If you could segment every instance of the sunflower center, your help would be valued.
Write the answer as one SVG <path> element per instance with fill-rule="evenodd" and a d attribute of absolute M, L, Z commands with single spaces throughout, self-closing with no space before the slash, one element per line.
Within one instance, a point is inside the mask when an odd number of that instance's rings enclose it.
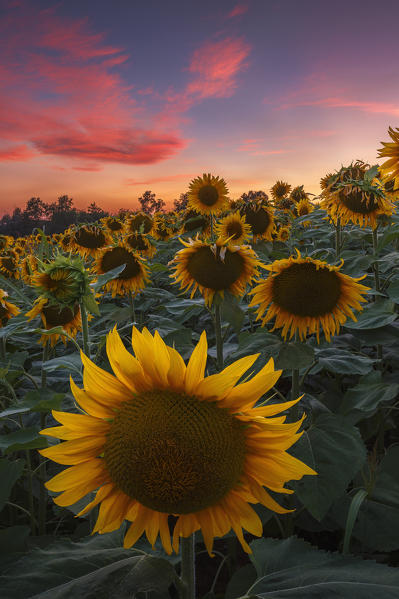
<path fill-rule="evenodd" d="M 296 316 L 307 317 L 319 317 L 331 312 L 337 305 L 341 292 L 341 287 L 339 277 L 336 271 L 331 271 L 327 268 L 316 268 L 315 264 L 308 262 L 304 263 L 294 263 L 273 278 L 273 300 L 279 307 Z"/>
<path fill-rule="evenodd" d="M 204 287 L 218 291 L 227 289 L 239 279 L 244 269 L 244 258 L 237 252 L 231 252 L 227 248 L 223 262 L 219 254 L 218 248 L 216 257 L 209 246 L 199 248 L 189 257 L 187 265 L 187 269 L 191 276 L 196 282 Z"/>
<path fill-rule="evenodd" d="M 143 251 L 147 249 L 149 249 L 148 248 L 142 235 L 138 234 L 132 234 L 126 239 L 127 243 L 131 248 L 139 251 Z"/>
<path fill-rule="evenodd" d="M 340 192 L 339 197 L 340 201 L 350 210 L 353 212 L 364 214 L 368 214 L 378 209 L 378 204 L 373 193 L 369 197 L 365 197 L 361 191 L 353 191 L 347 194 Z"/>
<path fill-rule="evenodd" d="M 217 203 L 219 197 L 219 193 L 216 187 L 212 185 L 203 185 L 198 192 L 198 197 L 201 203 L 207 206 L 212 206 Z"/>
<path fill-rule="evenodd" d="M 266 232 L 271 222 L 270 216 L 268 212 L 263 208 L 256 210 L 248 207 L 244 209 L 243 214 L 245 214 L 247 224 L 251 225 L 251 230 L 254 235 L 258 235 L 262 234 Z"/>
<path fill-rule="evenodd" d="M 46 320 L 46 324 L 48 328 L 52 328 L 58 326 L 63 326 L 71 322 L 77 314 L 79 310 L 79 304 L 75 304 L 73 309 L 67 306 L 60 309 L 60 306 L 56 305 L 47 306 L 42 309 L 43 314 Z"/>
<path fill-rule="evenodd" d="M 167 390 L 153 390 L 138 394 L 122 405 L 111 426 L 105 446 L 104 457 L 111 478 L 118 488 L 147 507 L 160 512 L 175 514 L 192 513 L 214 505 L 238 483 L 244 468 L 245 452 L 245 437 L 243 424 L 226 410 L 217 407 L 215 403 L 199 400 L 195 397 Z"/>
<path fill-rule="evenodd" d="M 96 249 L 102 247 L 105 243 L 105 238 L 104 234 L 100 231 L 91 231 L 82 227 L 75 235 L 75 240 L 77 244 L 83 247 L 91 249 Z"/>
<path fill-rule="evenodd" d="M 116 220 L 109 219 L 107 222 L 107 225 L 110 230 L 115 231 L 121 230 L 123 227 L 122 223 Z"/>
<path fill-rule="evenodd" d="M 151 230 L 152 226 L 152 220 L 148 215 L 140 214 L 133 217 L 130 222 L 130 230 L 134 232 L 135 231 L 140 231 L 141 227 L 143 233 L 147 233 Z"/>
<path fill-rule="evenodd" d="M 141 270 L 140 264 L 128 250 L 122 247 L 116 247 L 104 253 L 101 262 L 101 270 L 105 273 L 121 265 L 126 264 L 125 268 L 115 279 L 124 280 L 134 278 L 140 274 Z"/>
<path fill-rule="evenodd" d="M 233 222 L 229 222 L 226 228 L 227 237 L 231 237 L 234 239 L 232 240 L 237 239 L 241 237 L 243 233 L 243 231 L 241 223 L 237 221 L 231 221 Z"/>

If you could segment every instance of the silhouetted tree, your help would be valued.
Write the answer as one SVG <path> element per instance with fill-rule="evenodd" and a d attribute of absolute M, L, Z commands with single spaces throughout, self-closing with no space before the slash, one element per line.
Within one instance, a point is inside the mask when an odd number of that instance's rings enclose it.
<path fill-rule="evenodd" d="M 174 200 L 174 207 L 175 211 L 181 211 L 186 209 L 188 204 L 188 194 L 187 192 L 185 193 L 181 193 L 179 197 L 179 198 Z"/>
<path fill-rule="evenodd" d="M 242 194 L 239 199 L 240 200 L 244 202 L 255 202 L 268 201 L 268 196 L 263 190 L 254 191 L 251 190 L 247 192 Z"/>
<path fill-rule="evenodd" d="M 152 214 L 158 211 L 163 211 L 166 204 L 162 199 L 156 199 L 156 194 L 147 189 L 143 194 L 138 200 L 141 206 L 142 211 L 148 214 Z"/>

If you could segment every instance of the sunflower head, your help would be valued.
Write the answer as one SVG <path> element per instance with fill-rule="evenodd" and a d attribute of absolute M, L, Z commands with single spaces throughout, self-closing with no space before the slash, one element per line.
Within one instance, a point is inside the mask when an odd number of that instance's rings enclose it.
<path fill-rule="evenodd" d="M 3 275 L 7 278 L 14 279 L 20 279 L 20 271 L 18 267 L 18 257 L 17 253 L 12 250 L 8 250 L 6 253 L 0 256 L 0 270 Z"/>
<path fill-rule="evenodd" d="M 251 227 L 246 222 L 245 215 L 241 215 L 238 211 L 230 214 L 219 221 L 214 229 L 216 233 L 221 239 L 226 241 L 229 240 L 232 244 L 239 245 L 246 243 L 250 237 L 251 233 Z"/>
<path fill-rule="evenodd" d="M 330 173 L 326 175 L 321 179 L 320 184 L 322 191 L 322 196 L 326 197 L 337 190 L 340 184 L 344 184 L 350 181 L 360 181 L 364 179 L 366 174 L 369 169 L 370 165 L 360 160 L 356 160 L 356 161 L 347 166 L 342 166 L 339 170 L 332 174 Z"/>
<path fill-rule="evenodd" d="M 292 186 L 286 182 L 279 180 L 272 186 L 270 190 L 273 198 L 274 200 L 277 204 L 291 192 Z"/>
<path fill-rule="evenodd" d="M 102 220 L 102 221 L 104 225 L 111 234 L 114 234 L 119 232 L 123 230 L 124 226 L 124 225 L 120 219 L 116 217 L 107 217 Z"/>
<path fill-rule="evenodd" d="M 0 288 L 0 328 L 6 325 L 9 319 L 18 314 L 20 310 L 17 306 L 7 301 L 8 293 L 4 290 Z"/>
<path fill-rule="evenodd" d="M 80 302 L 84 296 L 90 295 L 89 278 L 88 274 L 81 259 L 77 257 L 66 257 L 59 254 L 55 259 L 46 264 L 40 262 L 39 271 L 34 274 L 31 280 L 32 285 L 36 287 L 39 295 L 57 303 L 63 306 L 69 306 Z"/>
<path fill-rule="evenodd" d="M 0 235 L 0 252 L 1 252 L 5 250 L 11 245 L 9 237 L 5 235 Z"/>
<path fill-rule="evenodd" d="M 308 200 L 308 195 L 305 191 L 303 185 L 296 187 L 292 189 L 290 196 L 290 198 L 293 202 L 298 203 L 303 200 Z"/>
<path fill-rule="evenodd" d="M 392 142 L 381 142 L 383 147 L 378 150 L 380 158 L 388 158 L 380 167 L 380 170 L 383 176 L 395 182 L 397 186 L 399 182 L 395 180 L 399 178 L 399 128 L 394 129 L 390 126 L 388 132 Z"/>
<path fill-rule="evenodd" d="M 135 232 L 137 233 L 132 233 L 126 237 L 125 236 L 124 242 L 127 248 L 139 253 L 141 255 L 150 258 L 154 256 L 157 250 L 146 234 L 139 233 Z"/>
<path fill-rule="evenodd" d="M 32 309 L 26 313 L 29 321 L 40 315 L 44 329 L 49 330 L 60 326 L 69 336 L 76 337 L 77 331 L 81 331 L 82 326 L 80 307 L 78 303 L 68 306 L 51 302 L 46 297 L 39 297 L 35 302 Z M 43 334 L 38 342 L 44 346 L 49 343 L 53 347 L 60 338 L 65 343 L 67 338 L 60 332 L 48 334 Z"/>
<path fill-rule="evenodd" d="M 208 215 L 203 214 L 199 214 L 193 210 L 186 210 L 183 216 L 183 220 L 180 231 L 180 234 L 189 233 L 196 230 L 196 229 L 200 229 L 203 234 L 206 234 L 210 229 L 210 219 Z"/>
<path fill-rule="evenodd" d="M 143 212 L 139 212 L 139 213 L 131 215 L 126 222 L 126 226 L 125 231 L 128 233 L 142 233 L 147 234 L 151 232 L 153 225 L 153 219 L 147 214 Z"/>
<path fill-rule="evenodd" d="M 276 239 L 278 241 L 282 242 L 286 242 L 290 237 L 290 227 L 288 226 L 280 226 L 277 232 Z"/>
<path fill-rule="evenodd" d="M 245 217 L 245 221 L 250 227 L 254 242 L 255 242 L 259 239 L 264 239 L 270 241 L 272 240 L 272 235 L 274 228 L 274 211 L 268 204 L 262 203 L 241 203 L 239 211 L 241 215 Z"/>
<path fill-rule="evenodd" d="M 314 207 L 312 203 L 311 203 L 308 199 L 299 201 L 295 207 L 295 212 L 298 217 L 307 215 L 311 213 L 314 209 Z"/>
<path fill-rule="evenodd" d="M 211 306 L 215 294 L 223 296 L 225 291 L 230 291 L 233 295 L 240 296 L 244 294 L 246 286 L 257 274 L 260 264 L 254 251 L 248 246 L 236 246 L 219 239 L 216 243 L 203 242 L 197 237 L 196 241 L 190 238 L 189 242 L 181 241 L 185 247 L 178 252 L 170 264 L 174 266 L 175 272 L 170 276 L 176 279 L 175 284 L 179 283 L 182 290 L 187 291 L 191 289 L 191 297 L 193 297 L 197 289 L 203 295 L 206 305 Z"/>
<path fill-rule="evenodd" d="M 291 339 L 298 330 L 301 339 L 305 339 L 308 334 L 316 333 L 318 343 L 321 327 L 328 342 L 331 336 L 338 333 L 341 325 L 345 322 L 348 316 L 356 320 L 352 309 L 362 310 L 360 303 L 366 301 L 362 296 L 370 289 L 357 282 L 365 277 L 355 279 L 339 272 L 343 263 L 338 267 L 308 257 L 303 259 L 298 249 L 296 257 L 276 261 L 265 267 L 270 273 L 267 279 L 260 282 L 250 293 L 254 296 L 249 306 L 259 305 L 256 317 L 262 321 L 262 327 L 275 317 L 274 330 L 282 327 L 282 334 L 285 339 L 289 333 Z"/>
<path fill-rule="evenodd" d="M 168 218 L 163 214 L 157 214 L 159 215 L 154 215 L 153 226 L 151 233 L 152 237 L 160 241 L 166 241 L 174 235 L 173 228 L 170 226 Z"/>
<path fill-rule="evenodd" d="M 141 333 L 133 327 L 132 340 L 134 355 L 127 350 L 115 328 L 107 337 L 107 353 L 113 373 L 103 370 L 82 354 L 84 389 L 80 389 L 71 381 L 72 392 L 81 410 L 79 414 L 53 411 L 53 416 L 62 425 L 40 431 L 45 435 L 67 440 L 40 451 L 43 456 L 69 467 L 46 483 L 48 490 L 60 493 L 54 500 L 60 507 L 73 504 L 95 490 L 96 496 L 77 516 L 83 515 L 100 504 L 98 516 L 93 532 L 106 533 L 117 530 L 125 519 L 131 523 L 123 544 L 128 549 L 145 533 L 153 548 L 159 534 L 166 553 L 179 552 L 179 539 L 201 530 L 207 550 L 211 556 L 214 537 L 222 537 L 233 529 L 245 551 L 252 552 L 243 535 L 243 528 L 258 536 L 262 534 L 262 522 L 249 503 L 260 503 L 275 512 L 284 513 L 291 511 L 279 505 L 269 493 L 292 493 L 283 486 L 289 481 L 317 473 L 287 452 L 301 434 L 297 432 L 303 420 L 287 424 L 281 413 L 299 400 L 256 407 L 256 402 L 276 384 L 282 371 L 275 371 L 272 359 L 255 375 L 237 383 L 253 365 L 259 354 L 242 358 L 219 373 L 206 377 L 207 341 L 204 331 L 187 364 L 175 349 L 165 344 L 158 332 L 153 335 L 145 328 Z M 174 516 L 173 523 L 169 521 L 169 514 Z"/>
<path fill-rule="evenodd" d="M 82 257 L 96 257 L 103 247 L 104 247 L 110 243 L 111 239 L 105 229 L 97 225 L 81 225 L 73 229 L 69 243 L 69 248 L 78 251 Z"/>
<path fill-rule="evenodd" d="M 228 191 L 225 180 L 209 174 L 204 173 L 202 177 L 198 177 L 190 182 L 188 196 L 188 208 L 205 215 L 214 214 L 218 214 L 227 208 L 229 204 L 228 199 Z"/>
<path fill-rule="evenodd" d="M 110 246 L 104 249 L 98 256 L 92 267 L 94 273 L 98 275 L 103 274 L 125 264 L 124 270 L 116 277 L 105 284 L 106 291 L 110 291 L 113 298 L 117 295 L 125 295 L 130 292 L 137 294 L 144 288 L 149 281 L 148 270 L 145 260 L 137 253 L 133 251 L 125 244 Z"/>

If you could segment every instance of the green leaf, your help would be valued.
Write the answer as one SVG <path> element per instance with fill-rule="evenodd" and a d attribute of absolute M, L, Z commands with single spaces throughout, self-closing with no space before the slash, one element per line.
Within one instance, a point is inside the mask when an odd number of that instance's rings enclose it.
<path fill-rule="evenodd" d="M 394 311 L 394 302 L 387 300 L 385 301 L 380 301 L 370 304 L 361 312 L 357 316 L 357 322 L 348 320 L 343 326 L 348 329 L 374 329 L 382 327 L 393 322 L 397 318 L 397 314 Z"/>
<path fill-rule="evenodd" d="M 328 348 L 320 349 L 316 348 L 316 357 L 318 360 L 318 364 L 313 368 L 312 373 L 315 374 L 324 369 L 333 373 L 346 374 L 368 374 L 372 369 L 374 364 L 373 360 L 365 356 L 359 356 L 338 347 L 330 347 Z"/>
<path fill-rule="evenodd" d="M 75 353 L 54 358 L 43 363 L 43 369 L 48 372 L 52 372 L 58 369 L 66 369 L 70 371 L 73 371 L 80 375 L 82 365 L 81 360 L 79 355 L 75 351 Z"/>
<path fill-rule="evenodd" d="M 396 599 L 399 595 L 399 570 L 375 562 L 323 551 L 298 538 L 292 537 L 284 540 L 264 539 L 253 541 L 250 545 L 253 553 L 250 557 L 257 570 L 258 580 L 247 591 L 246 597 L 256 598 L 313 599 Z"/>
<path fill-rule="evenodd" d="M 399 304 L 399 279 L 392 282 L 387 289 L 387 293 L 391 300 L 397 304 Z"/>
<path fill-rule="evenodd" d="M 310 429 L 306 430 L 293 448 L 294 455 L 316 471 L 318 476 L 306 476 L 301 480 L 290 484 L 295 488 L 297 497 L 315 519 L 320 521 L 327 513 L 334 500 L 342 495 L 365 461 L 366 457 L 366 450 L 358 429 L 347 423 L 342 417 L 331 414 L 323 414 L 316 418 Z"/>
<path fill-rule="evenodd" d="M 0 530 L 0 553 L 2 562 L 9 559 L 11 564 L 15 558 L 12 554 L 19 552 L 24 552 L 26 549 L 26 541 L 30 533 L 30 527 L 23 525 L 16 525 Z"/>
<path fill-rule="evenodd" d="M 237 335 L 241 332 L 245 316 L 244 312 L 240 306 L 235 298 L 229 294 L 225 294 L 224 300 L 222 306 L 222 318 L 230 324 Z"/>
<path fill-rule="evenodd" d="M 126 266 L 126 264 L 118 266 L 111 270 L 110 270 L 105 273 L 98 276 L 96 281 L 90 284 L 90 286 L 93 290 L 95 292 L 99 291 L 106 283 L 118 277 L 122 273 Z"/>
<path fill-rule="evenodd" d="M 399 392 L 399 383 L 385 383 L 381 381 L 381 371 L 374 371 L 371 373 L 361 378 L 356 386 L 346 391 L 339 409 L 339 412 L 344 415 L 346 420 L 352 424 L 354 424 L 361 420 L 370 416 L 376 411 L 381 403 L 386 403 L 395 399 Z"/>
<path fill-rule="evenodd" d="M 95 299 L 94 295 L 91 293 L 84 296 L 83 296 L 82 300 L 85 307 L 88 313 L 94 314 L 98 316 L 100 315 L 100 312 L 99 307 Z"/>
<path fill-rule="evenodd" d="M 45 438 L 39 434 L 39 429 L 36 427 L 29 427 L 4 435 L 0 435 L 0 449 L 4 450 L 7 453 L 28 449 L 35 449 L 47 447 L 47 442 Z"/>
<path fill-rule="evenodd" d="M 158 592 L 166 591 L 174 576 L 173 565 L 166 560 L 147 555 L 137 549 L 124 550 L 122 536 L 119 531 L 115 533 L 94 536 L 77 543 L 66 540 L 58 540 L 45 549 L 36 548 L 30 553 L 11 564 L 3 577 L 1 595 L 2 599 L 68 599 L 106 599 L 110 597 L 126 598 L 135 597 L 137 593 L 152 591 Z"/>
<path fill-rule="evenodd" d="M 0 458 L 0 509 L 1 511 L 8 500 L 13 487 L 22 474 L 25 465 L 25 461 L 21 459 L 11 461 L 5 458 Z"/>
<path fill-rule="evenodd" d="M 305 343 L 297 342 L 290 343 L 284 343 L 281 347 L 276 363 L 276 369 L 281 369 L 285 370 L 292 369 L 300 369 L 308 367 L 314 360 L 314 348 Z"/>
<path fill-rule="evenodd" d="M 61 406 L 62 401 L 65 397 L 65 393 L 56 393 L 48 389 L 41 389 L 39 390 L 35 390 L 29 391 L 19 405 L 28 409 L 33 412 L 48 412 L 52 410 L 59 410 Z"/>
<path fill-rule="evenodd" d="M 240 597 L 245 594 L 248 589 L 253 585 L 257 577 L 255 567 L 251 564 L 247 564 L 236 571 L 234 573 L 227 585 L 225 594 L 224 599 L 236 599 Z"/>

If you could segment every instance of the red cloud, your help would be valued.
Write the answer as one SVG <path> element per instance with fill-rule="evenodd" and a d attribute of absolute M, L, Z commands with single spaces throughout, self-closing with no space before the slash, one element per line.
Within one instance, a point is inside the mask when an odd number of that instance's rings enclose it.
<path fill-rule="evenodd" d="M 147 185 L 151 185 L 156 183 L 160 183 L 167 182 L 184 179 L 188 182 L 198 174 L 196 173 L 189 173 L 187 174 L 165 175 L 165 176 L 150 178 L 144 180 L 126 179 L 124 184 L 130 186 Z"/>
<path fill-rule="evenodd" d="M 37 11 L 24 4 L 3 17 L 0 24 L 0 36 L 3 42 L 0 51 L 0 112 L 2 116 L 0 123 L 0 138 L 16 145 L 0 153 L 0 157 L 6 156 L 15 160 L 26 160 L 38 154 L 65 156 L 72 160 L 88 159 L 96 163 L 151 164 L 167 159 L 185 146 L 186 142 L 178 132 L 151 124 L 153 116 L 145 111 L 131 95 L 131 89 L 113 69 L 128 58 L 119 49 L 105 44 L 102 35 L 90 33 L 86 21 L 56 17 L 53 9 Z"/>
<path fill-rule="evenodd" d="M 0 149 L 0 161 L 26 161 L 32 158 L 38 154 L 32 151 L 26 144 L 20 144 L 20 145 L 5 147 L 7 148 Z"/>
<path fill-rule="evenodd" d="M 249 7 L 248 4 L 247 4 L 241 3 L 243 4 L 238 4 L 228 13 L 227 18 L 231 18 L 243 15 L 247 12 Z"/>

